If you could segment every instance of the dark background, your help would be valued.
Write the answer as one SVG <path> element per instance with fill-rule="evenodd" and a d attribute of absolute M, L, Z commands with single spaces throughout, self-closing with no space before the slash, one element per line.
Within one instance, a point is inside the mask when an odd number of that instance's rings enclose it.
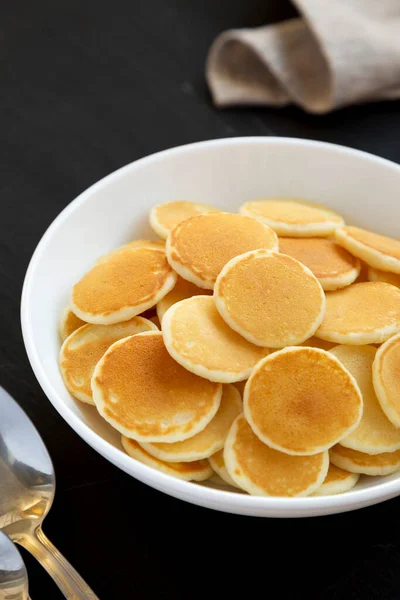
<path fill-rule="evenodd" d="M 206 52 L 215 35 L 226 28 L 259 25 L 295 15 L 289 4 L 279 0 L 98 0 L 2 1 L 0 10 L 0 382 L 24 407 L 45 439 L 56 468 L 58 485 L 55 503 L 45 523 L 45 532 L 83 575 L 102 600 L 172 598 L 226 595 L 244 585 L 249 597 L 253 594 L 295 599 L 302 593 L 308 598 L 400 598 L 400 500 L 395 500 L 357 512 L 322 518 L 298 520 L 271 520 L 229 515 L 195 507 L 156 492 L 119 471 L 89 448 L 57 414 L 38 386 L 26 358 L 19 326 L 19 302 L 24 273 L 35 246 L 52 219 L 80 192 L 115 169 L 138 158 L 172 146 L 210 138 L 247 135 L 295 136 L 335 142 L 373 152 L 400 163 L 400 102 L 373 104 L 341 110 L 325 117 L 310 116 L 295 108 L 217 111 L 211 105 L 203 75 Z M 25 554 L 33 599 L 59 599 L 59 593 L 41 567 Z"/>

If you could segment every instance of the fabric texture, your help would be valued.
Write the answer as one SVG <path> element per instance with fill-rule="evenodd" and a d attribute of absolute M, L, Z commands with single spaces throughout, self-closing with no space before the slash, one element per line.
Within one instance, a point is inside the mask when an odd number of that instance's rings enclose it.
<path fill-rule="evenodd" d="M 343 106 L 364 102 L 400 98 L 400 0 L 292 0 L 301 16 L 276 24 L 250 29 L 235 29 L 220 34 L 210 48 L 206 68 L 207 80 L 215 106 L 248 105 L 284 106 L 293 103 L 312 113 L 325 113 Z"/>

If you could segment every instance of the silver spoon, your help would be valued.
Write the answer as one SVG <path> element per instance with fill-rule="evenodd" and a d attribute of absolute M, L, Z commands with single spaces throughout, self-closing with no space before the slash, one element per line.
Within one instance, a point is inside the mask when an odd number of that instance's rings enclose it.
<path fill-rule="evenodd" d="M 76 571 L 47 538 L 42 530 L 42 523 L 52 504 L 55 492 L 55 478 L 54 469 L 48 452 L 39 434 L 25 413 L 4 389 L 0 387 L 0 528 L 14 541 L 30 551 L 51 576 L 65 597 L 74 600 L 98 600 L 98 598 Z"/>
<path fill-rule="evenodd" d="M 0 532 L 0 600 L 29 600 L 28 583 L 28 579 L 26 569 L 22 558 L 16 547 L 8 537 L 4 533 Z"/>

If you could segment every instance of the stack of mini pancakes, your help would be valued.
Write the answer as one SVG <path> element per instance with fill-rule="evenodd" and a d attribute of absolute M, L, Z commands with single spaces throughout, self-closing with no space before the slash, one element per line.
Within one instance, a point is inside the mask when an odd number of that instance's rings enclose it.
<path fill-rule="evenodd" d="M 63 313 L 59 329 L 63 343 L 60 354 L 60 368 L 66 387 L 76 399 L 94 406 L 102 417 L 122 435 L 122 446 L 131 457 L 163 472 L 185 480 L 201 481 L 219 476 L 225 484 L 255 495 L 280 496 L 328 495 L 348 491 L 362 475 L 386 475 L 400 469 L 400 241 L 344 224 L 342 217 L 324 207 L 299 200 L 271 199 L 250 201 L 242 206 L 239 214 L 221 212 L 209 205 L 180 201 L 157 205 L 150 212 L 150 224 L 161 240 L 135 240 L 100 258 L 73 287 L 70 305 Z"/>

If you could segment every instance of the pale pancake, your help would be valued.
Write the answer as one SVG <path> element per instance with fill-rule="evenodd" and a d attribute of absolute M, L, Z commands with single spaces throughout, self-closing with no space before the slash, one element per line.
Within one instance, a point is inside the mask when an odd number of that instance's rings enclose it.
<path fill-rule="evenodd" d="M 91 386 L 91 379 L 96 365 L 110 346 L 120 339 L 143 332 L 156 330 L 155 325 L 145 318 L 137 316 L 128 321 L 112 325 L 100 325 L 86 324 L 71 334 L 64 342 L 60 351 L 60 370 L 66 387 L 75 398 L 89 404 L 94 405 Z"/>
<path fill-rule="evenodd" d="M 95 264 L 100 264 L 108 261 L 110 255 L 129 249 L 135 248 L 144 247 L 161 250 L 165 252 L 165 240 L 154 240 L 140 239 L 138 240 L 134 240 L 122 246 L 117 248 L 106 254 L 97 259 Z"/>
<path fill-rule="evenodd" d="M 392 474 L 400 469 L 400 450 L 379 454 L 372 455 L 360 452 L 344 447 L 340 444 L 336 444 L 330 451 L 330 459 L 332 463 L 341 468 L 353 473 L 363 474 L 373 476 L 382 476 Z"/>
<path fill-rule="evenodd" d="M 340 441 L 341 445 L 364 453 L 375 454 L 394 451 L 400 449 L 400 431 L 388 419 L 382 410 L 375 393 L 372 378 L 372 367 L 377 351 L 373 346 L 338 346 L 330 351 L 355 378 L 362 394 L 364 407 L 362 418 L 357 428 Z"/>
<path fill-rule="evenodd" d="M 375 343 L 381 343 L 400 330 L 400 289 L 384 282 L 368 282 L 353 284 L 343 289 L 326 293 L 326 309 L 324 319 L 322 323 L 315 333 L 316 337 L 341 344 L 360 345 Z"/>
<path fill-rule="evenodd" d="M 261 442 L 253 432 L 242 414 L 234 422 L 229 433 L 225 444 L 224 453 L 225 464 L 230 476 L 237 484 L 241 488 L 253 495 L 274 496 L 307 496 L 316 490 L 325 479 L 329 464 L 329 455 L 327 451 L 311 456 L 290 456 L 269 447 Z"/>
<path fill-rule="evenodd" d="M 243 410 L 242 400 L 239 393 L 233 385 L 224 385 L 220 407 L 214 417 L 203 430 L 194 436 L 180 442 L 170 443 L 142 443 L 142 447 L 150 454 L 161 460 L 169 462 L 187 462 L 207 458 L 223 447 L 230 428 L 234 420 Z"/>
<path fill-rule="evenodd" d="M 157 303 L 157 314 L 161 323 L 161 321 L 166 311 L 174 304 L 182 300 L 198 295 L 211 294 L 212 290 L 207 290 L 200 288 L 196 285 L 178 276 L 177 281 L 173 289 L 163 298 Z"/>
<path fill-rule="evenodd" d="M 335 238 L 337 242 L 355 256 L 363 260 L 370 266 L 383 271 L 389 271 L 395 273 L 400 273 L 400 241 L 395 239 L 355 227 L 346 226 L 335 230 Z"/>
<path fill-rule="evenodd" d="M 211 456 L 209 458 L 209 462 L 212 468 L 219 477 L 226 483 L 233 487 L 237 488 L 239 487 L 233 480 L 230 476 L 226 468 L 224 458 L 224 451 L 225 450 L 221 449 Z"/>
<path fill-rule="evenodd" d="M 331 240 L 322 238 L 280 238 L 279 243 L 279 251 L 294 258 L 308 267 L 320 283 L 323 289 L 327 291 L 334 290 L 344 287 L 354 282 L 359 275 L 361 266 L 359 260 Z"/>
<path fill-rule="evenodd" d="M 150 214 L 150 224 L 154 232 L 162 238 L 167 239 L 168 235 L 175 227 L 179 223 L 191 217 L 204 213 L 219 212 L 219 210 L 206 204 L 184 201 L 174 201 L 157 205 L 152 208 Z"/>
<path fill-rule="evenodd" d="M 172 358 L 189 371 L 207 379 L 224 383 L 231 383 L 242 380 L 247 379 L 256 363 L 270 351 L 266 348 L 261 348 L 250 343 L 229 327 L 224 321 L 218 312 L 212 297 L 208 296 L 195 296 L 173 305 L 164 315 L 162 325 L 163 334 L 166 347 Z"/>
<path fill-rule="evenodd" d="M 368 272 L 368 281 L 378 281 L 388 283 L 397 287 L 400 288 L 400 274 L 391 273 L 383 271 L 378 270 L 371 267 L 369 267 Z"/>
<path fill-rule="evenodd" d="M 244 400 L 244 415 L 259 439 L 272 448 L 293 455 L 312 455 L 329 448 L 353 431 L 357 426 L 361 418 L 363 405 L 360 391 L 354 378 L 333 355 L 317 348 L 301 347 L 290 347 L 275 352 L 258 363 L 254 369 L 245 387 Z"/>
<path fill-rule="evenodd" d="M 110 254 L 108 259 L 93 266 L 73 288 L 72 297 L 72 309 L 79 317 L 88 322 L 99 324 L 109 324 L 127 320 L 141 313 L 154 305 L 172 289 L 176 282 L 176 275 L 172 270 L 166 259 L 163 251 L 153 248 L 139 247 L 124 249 Z"/>
<path fill-rule="evenodd" d="M 383 344 L 376 353 L 372 371 L 374 388 L 381 407 L 387 417 L 395 427 L 400 428 L 400 334 L 392 337 Z"/>
<path fill-rule="evenodd" d="M 222 393 L 222 385 L 199 378 L 183 368 L 170 357 L 164 345 L 161 332 L 151 332 L 130 337 L 117 342 L 110 347 L 96 366 L 92 379 L 93 398 L 100 415 L 123 435 L 141 442 L 174 442 L 183 440 L 192 436 L 203 430 L 216 414 L 220 404 Z"/>
<path fill-rule="evenodd" d="M 171 476 L 187 481 L 203 481 L 213 476 L 213 470 L 207 460 L 202 460 L 191 462 L 185 462 L 167 463 L 162 461 L 147 453 L 135 440 L 122 436 L 121 439 L 122 445 L 129 456 L 151 467 Z"/>
<path fill-rule="evenodd" d="M 337 344 L 333 342 L 329 342 L 315 337 L 316 336 L 313 336 L 301 344 L 299 345 L 302 346 L 313 347 L 322 349 L 327 351 L 336 346 Z"/>
<path fill-rule="evenodd" d="M 59 321 L 58 328 L 60 338 L 62 342 L 77 329 L 81 327 L 87 323 L 82 320 L 74 314 L 70 307 L 64 308 L 64 310 Z"/>
<path fill-rule="evenodd" d="M 232 259 L 223 268 L 217 279 L 214 291 L 214 297 L 217 308 L 226 323 L 246 339 L 256 345 L 274 348 L 300 344 L 313 335 L 323 320 L 325 308 L 325 295 L 320 284 L 308 268 L 290 256 L 266 250 L 261 249 L 248 252 Z"/>
<path fill-rule="evenodd" d="M 263 248 L 274 250 L 278 250 L 278 239 L 274 231 L 267 226 L 253 219 L 239 215 L 224 213 L 204 214 L 190 219 L 181 223 L 172 231 L 167 240 L 166 249 L 167 258 L 174 270 L 185 279 L 205 289 L 213 289 L 217 277 L 226 263 L 234 257 L 254 249 Z"/>
<path fill-rule="evenodd" d="M 327 475 L 323 483 L 313 494 L 315 496 L 319 496 L 334 495 L 346 492 L 353 488 L 356 484 L 359 478 L 359 474 L 349 472 L 338 467 L 331 463 L 330 463 Z"/>
<path fill-rule="evenodd" d="M 276 198 L 270 198 L 247 202 L 240 209 L 240 213 L 257 219 L 271 227 L 279 236 L 304 237 L 327 236 L 337 228 L 344 224 L 342 217 L 330 210 L 320 205 L 296 199 Z"/>

